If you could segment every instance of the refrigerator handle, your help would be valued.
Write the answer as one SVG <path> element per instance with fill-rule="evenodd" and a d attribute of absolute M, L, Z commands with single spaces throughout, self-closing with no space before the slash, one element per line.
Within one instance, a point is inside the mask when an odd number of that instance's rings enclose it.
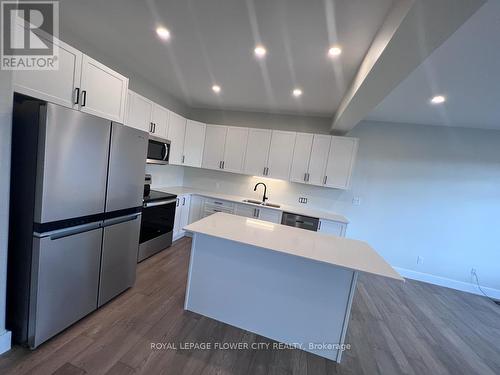
<path fill-rule="evenodd" d="M 38 238 L 50 237 L 51 240 L 55 240 L 61 238 L 78 234 L 97 229 L 102 227 L 102 221 L 97 221 L 99 222 L 94 222 L 72 227 L 60 229 L 48 232 L 43 233 L 39 233 L 35 232 L 34 236 Z"/>
<path fill-rule="evenodd" d="M 132 214 L 115 218 L 109 219 L 104 220 L 103 227 L 106 227 L 126 222 L 135 220 L 136 219 L 142 214 L 140 213 L 136 213 Z"/>

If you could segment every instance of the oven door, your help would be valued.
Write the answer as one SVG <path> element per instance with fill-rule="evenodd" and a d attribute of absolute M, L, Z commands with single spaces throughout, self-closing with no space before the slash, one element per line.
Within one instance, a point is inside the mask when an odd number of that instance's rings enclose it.
<path fill-rule="evenodd" d="M 140 242 L 141 244 L 167 234 L 173 231 L 176 205 L 176 199 L 171 199 L 169 200 L 157 201 L 144 204 L 142 212 L 142 219 L 140 235 Z"/>
<path fill-rule="evenodd" d="M 147 163 L 152 164 L 168 164 L 169 157 L 170 151 L 170 141 L 164 140 L 154 137 L 150 136 L 148 144 Z"/>

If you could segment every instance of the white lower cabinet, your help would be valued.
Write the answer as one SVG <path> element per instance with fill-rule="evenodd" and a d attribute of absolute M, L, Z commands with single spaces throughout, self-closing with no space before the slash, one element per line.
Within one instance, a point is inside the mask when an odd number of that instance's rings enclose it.
<path fill-rule="evenodd" d="M 190 202 L 191 194 L 186 194 L 184 195 L 178 195 L 177 199 L 174 223 L 173 238 L 174 241 L 184 236 L 186 233 L 182 228 L 187 225 L 188 225 L 189 221 L 190 213 Z"/>
<path fill-rule="evenodd" d="M 204 217 L 203 216 L 203 206 L 204 200 L 202 197 L 195 195 L 191 195 L 190 202 L 189 217 L 189 221 L 188 223 L 190 224 L 199 220 Z"/>
<path fill-rule="evenodd" d="M 281 223 L 282 212 L 277 210 L 267 208 L 257 207 L 245 204 L 236 204 L 235 206 L 234 213 L 235 215 L 247 217 L 275 223 Z"/>
<path fill-rule="evenodd" d="M 318 228 L 318 232 L 334 235 L 340 237 L 344 237 L 345 235 L 347 224 L 339 222 L 322 219 L 320 219 Z"/>
<path fill-rule="evenodd" d="M 203 207 L 201 216 L 206 217 L 218 212 L 222 212 L 232 214 L 234 214 L 235 204 L 232 202 L 221 200 L 210 198 L 204 198 Z"/>

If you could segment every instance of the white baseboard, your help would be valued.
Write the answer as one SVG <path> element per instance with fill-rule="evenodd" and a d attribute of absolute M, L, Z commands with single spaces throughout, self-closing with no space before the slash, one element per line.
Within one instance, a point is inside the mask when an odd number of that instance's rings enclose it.
<path fill-rule="evenodd" d="M 4 353 L 10 350 L 11 348 L 11 333 L 10 331 L 6 331 L 0 335 L 0 354 Z"/>
<path fill-rule="evenodd" d="M 459 281 L 429 274 L 415 271 L 398 267 L 392 267 L 395 269 L 404 277 L 410 279 L 416 280 L 432 284 L 445 287 L 478 295 L 483 295 L 476 284 Z M 481 289 L 490 297 L 495 299 L 500 300 L 500 290 L 492 288 L 481 286 Z"/>

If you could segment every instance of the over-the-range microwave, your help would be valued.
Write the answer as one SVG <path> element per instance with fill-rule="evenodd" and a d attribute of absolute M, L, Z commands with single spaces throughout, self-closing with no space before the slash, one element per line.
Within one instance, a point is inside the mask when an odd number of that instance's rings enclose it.
<path fill-rule="evenodd" d="M 147 156 L 147 164 L 169 164 L 170 146 L 170 141 L 165 139 L 150 135 L 149 138 Z"/>

